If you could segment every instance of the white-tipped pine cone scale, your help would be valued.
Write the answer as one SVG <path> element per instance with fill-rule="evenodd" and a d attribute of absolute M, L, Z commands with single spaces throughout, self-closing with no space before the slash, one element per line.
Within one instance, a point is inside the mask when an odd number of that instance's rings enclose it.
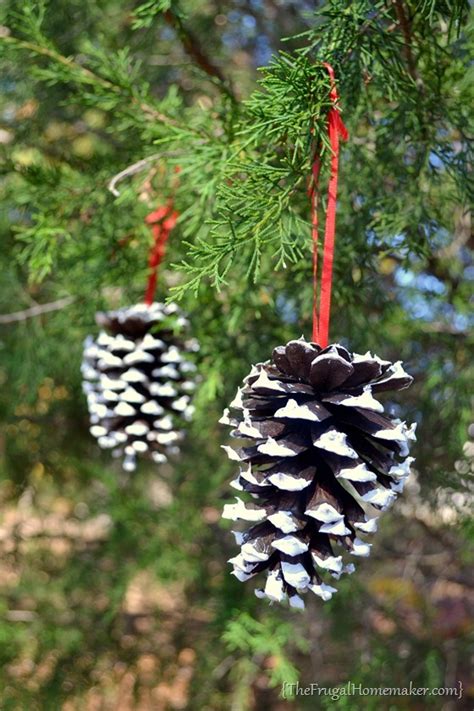
<path fill-rule="evenodd" d="M 410 441 L 415 439 L 415 427 L 382 414 L 384 407 L 375 397 L 379 392 L 407 388 L 413 381 L 399 362 L 392 364 L 368 353 L 364 355 L 352 354 L 337 343 L 324 348 L 301 339 L 276 348 L 270 361 L 254 366 L 220 421 L 232 427 L 231 437 L 247 440 L 246 445 L 239 448 L 224 447 L 230 459 L 240 463 L 241 469 L 232 486 L 239 491 L 247 492 L 256 501 L 248 503 L 237 497 L 237 503 L 224 506 L 223 518 L 252 523 L 246 532 L 234 534 L 242 551 L 231 560 L 234 575 L 243 582 L 266 570 L 266 587 L 256 591 L 257 596 L 280 602 L 288 598 L 291 607 L 304 608 L 304 602 L 299 593 L 310 591 L 328 601 L 336 589 L 327 583 L 328 576 L 337 579 L 345 572 L 352 573 L 355 565 L 344 560 L 342 553 L 368 557 L 371 545 L 363 537 L 377 530 L 377 512 L 387 509 L 402 490 L 413 460 L 408 454 Z"/>
<path fill-rule="evenodd" d="M 158 464 L 166 462 L 168 457 L 179 452 L 179 442 L 183 439 L 182 425 L 192 417 L 194 408 L 190 400 L 195 387 L 194 375 L 196 367 L 188 357 L 191 352 L 198 350 L 196 339 L 183 339 L 179 332 L 188 326 L 188 321 L 175 304 L 155 303 L 150 305 L 142 304 L 97 314 L 96 321 L 103 328 L 96 338 L 88 337 L 85 342 L 82 368 L 84 393 L 87 397 L 91 425 L 90 430 L 101 448 L 111 449 L 113 456 L 122 457 L 125 471 L 134 471 L 137 455 L 146 455 Z"/>

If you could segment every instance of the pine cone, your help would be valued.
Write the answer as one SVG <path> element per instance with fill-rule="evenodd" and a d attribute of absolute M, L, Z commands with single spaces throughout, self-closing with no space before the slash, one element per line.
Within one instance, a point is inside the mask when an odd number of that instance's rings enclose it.
<path fill-rule="evenodd" d="M 251 440 L 243 448 L 224 447 L 230 459 L 241 463 L 240 473 L 232 485 L 238 490 L 247 492 L 257 501 L 248 504 L 237 497 L 237 503 L 224 506 L 223 518 L 252 522 L 256 524 L 243 533 L 234 532 L 242 552 L 231 560 L 234 575 L 242 582 L 265 570 L 267 574 L 265 589 L 256 591 L 257 596 L 280 602 L 288 597 L 290 606 L 304 608 L 304 601 L 297 593 L 311 591 L 327 601 L 336 590 L 320 577 L 328 573 L 338 580 L 342 572 L 353 573 L 354 565 L 343 563 L 343 556 L 332 548 L 337 544 L 354 556 L 369 556 L 370 546 L 358 536 L 376 531 L 375 509 L 386 510 L 402 490 L 413 458 L 408 456 L 408 442 L 415 439 L 415 427 L 382 414 L 384 408 L 373 396 L 379 392 L 407 388 L 413 381 L 399 362 L 392 364 L 368 353 L 364 355 L 352 354 L 337 343 L 323 349 L 302 339 L 274 349 L 272 360 L 253 367 L 230 407 L 243 412 L 239 417 L 231 417 L 227 408 L 220 422 L 234 427 L 231 436 Z"/>
<path fill-rule="evenodd" d="M 156 463 L 165 463 L 169 454 L 179 453 L 178 443 L 184 437 L 179 425 L 191 418 L 194 409 L 190 402 L 195 383 L 190 378 L 197 367 L 185 357 L 190 352 L 199 349 L 194 339 L 184 341 L 174 334 L 189 323 L 175 304 L 154 303 L 150 306 L 142 304 L 104 313 L 97 313 L 96 320 L 102 330 L 97 338 L 88 337 L 85 342 L 84 358 L 81 370 L 84 378 L 83 389 L 87 397 L 91 426 L 90 431 L 102 448 L 111 449 L 114 456 L 124 456 L 123 467 L 127 472 L 136 469 L 136 454 L 147 454 Z"/>

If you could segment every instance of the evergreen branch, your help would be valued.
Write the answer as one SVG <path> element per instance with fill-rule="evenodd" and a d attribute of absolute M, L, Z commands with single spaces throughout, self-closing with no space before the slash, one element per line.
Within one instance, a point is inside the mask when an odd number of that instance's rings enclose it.
<path fill-rule="evenodd" d="M 66 57 L 53 48 L 17 38 L 11 35 L 0 37 L 0 42 L 15 49 L 25 50 L 35 55 L 44 57 L 54 62 L 68 70 L 78 83 L 88 84 L 94 86 L 98 86 L 119 96 L 122 96 L 122 89 L 112 82 L 102 77 L 80 64 L 70 57 Z M 149 118 L 171 127 L 180 127 L 179 123 L 171 117 L 158 110 L 147 103 L 140 100 L 133 96 L 128 97 L 128 99 L 135 105 Z"/>
<path fill-rule="evenodd" d="M 70 305 L 75 301 L 75 297 L 71 296 L 67 296 L 50 303 L 42 304 L 38 304 L 27 309 L 7 314 L 0 315 L 0 324 L 8 324 L 16 322 L 24 321 L 28 319 L 40 316 L 44 314 L 63 309 Z"/>

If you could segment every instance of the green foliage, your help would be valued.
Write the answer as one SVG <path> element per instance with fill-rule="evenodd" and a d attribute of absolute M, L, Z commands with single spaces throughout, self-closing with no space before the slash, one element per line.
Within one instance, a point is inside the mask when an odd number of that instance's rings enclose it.
<path fill-rule="evenodd" d="M 403 686 L 411 677 L 423 687 L 467 678 L 467 568 L 472 530 L 467 510 L 471 495 L 468 429 L 471 422 L 472 343 L 468 303 L 473 275 L 469 206 L 471 200 L 472 68 L 467 67 L 474 34 L 465 1 L 323 2 L 310 14 L 305 3 L 269 3 L 183 0 L 178 3 L 62 0 L 9 2 L 0 9 L 1 94 L 0 109 L 2 288 L 0 295 L 1 396 L 0 535 L 0 705 L 6 709 L 109 708 L 184 708 L 208 710 L 274 708 L 360 708 L 360 699 L 278 698 L 282 682 Z M 229 575 L 226 561 L 235 550 L 226 527 L 218 523 L 232 469 L 219 450 L 225 437 L 216 422 L 251 364 L 268 358 L 273 346 L 311 331 L 312 286 L 310 220 L 307 187 L 314 147 L 322 142 L 321 221 L 328 174 L 327 116 L 330 82 L 322 61 L 335 66 L 342 115 L 351 137 L 342 147 L 331 337 L 358 351 L 406 361 L 416 383 L 393 407 L 402 418 L 418 420 L 417 481 L 393 513 L 385 517 L 370 560 L 364 560 L 329 605 L 311 604 L 305 615 L 265 606 Z M 117 463 L 98 451 L 88 432 L 79 371 L 83 338 L 95 329 L 94 312 L 142 299 L 151 235 L 144 216 L 171 197 L 180 215 L 159 276 L 158 299 L 179 298 L 201 345 L 195 415 L 180 462 L 159 470 L 145 463 L 134 477 L 124 476 Z M 124 176 L 110 189 L 111 180 L 130 167 Z"/>
<path fill-rule="evenodd" d="M 273 686 L 281 686 L 284 682 L 295 683 L 298 679 L 298 671 L 287 657 L 287 648 L 295 646 L 295 642 L 300 651 L 308 651 L 309 646 L 307 641 L 302 638 L 295 639 L 293 626 L 289 623 L 284 623 L 274 618 L 268 618 L 261 622 L 245 612 L 236 612 L 229 622 L 223 637 L 230 651 L 239 651 L 245 659 L 263 658 L 270 656 L 272 660 L 272 666 L 270 676 L 270 681 Z M 258 668 L 257 660 L 254 667 Z"/>
<path fill-rule="evenodd" d="M 146 2 L 142 3 L 135 9 L 134 16 L 135 16 L 133 26 L 135 29 L 146 27 L 150 27 L 158 14 L 170 10 L 177 3 L 173 3 L 172 0 L 149 0 Z"/>

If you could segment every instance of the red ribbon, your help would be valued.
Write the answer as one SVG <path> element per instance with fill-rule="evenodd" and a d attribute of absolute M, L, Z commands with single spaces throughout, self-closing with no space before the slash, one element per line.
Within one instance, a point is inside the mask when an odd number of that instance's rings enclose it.
<path fill-rule="evenodd" d="M 151 305 L 154 299 L 157 282 L 157 274 L 159 266 L 164 257 L 166 248 L 166 243 L 172 230 L 176 224 L 178 213 L 173 208 L 173 201 L 169 200 L 167 204 L 150 213 L 145 220 L 146 224 L 151 226 L 154 242 L 149 255 L 149 265 L 150 271 L 147 283 L 144 300 L 147 305 Z"/>
<path fill-rule="evenodd" d="M 325 348 L 329 342 L 329 329 L 335 237 L 337 196 L 339 163 L 339 136 L 344 140 L 348 140 L 348 133 L 340 115 L 338 107 L 338 95 L 335 83 L 334 71 L 331 65 L 327 63 L 322 63 L 329 73 L 330 81 L 330 97 L 332 105 L 328 113 L 328 133 L 331 150 L 331 160 L 324 242 L 323 247 L 323 258 L 319 304 L 319 314 L 318 310 L 318 212 L 318 185 L 321 166 L 320 153 L 321 145 L 316 149 L 312 169 L 312 177 L 310 191 L 312 219 L 313 263 L 313 325 L 312 340 Z"/>

